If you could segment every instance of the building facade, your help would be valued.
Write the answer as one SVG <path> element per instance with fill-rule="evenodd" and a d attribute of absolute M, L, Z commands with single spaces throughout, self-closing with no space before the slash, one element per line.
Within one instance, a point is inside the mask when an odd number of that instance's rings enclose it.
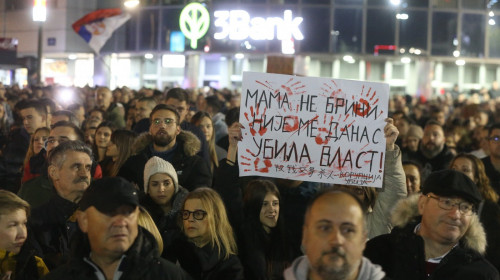
<path fill-rule="evenodd" d="M 407 93 L 427 96 L 442 92 L 458 83 L 460 90 L 474 90 L 490 86 L 493 81 L 500 80 L 500 4 L 495 0 L 216 0 L 200 2 L 207 12 L 209 20 L 203 24 L 201 9 L 193 8 L 184 15 L 184 21 L 180 20 L 181 14 L 192 1 L 176 0 L 142 0 L 140 6 L 128 11 L 132 18 L 118 29 L 102 48 L 100 54 L 94 54 L 86 44 L 71 28 L 71 24 L 84 15 L 96 9 L 123 7 L 123 1 L 115 0 L 84 1 L 70 0 L 48 0 L 47 20 L 43 27 L 43 57 L 42 80 L 61 84 L 123 86 L 138 88 L 144 86 L 162 89 L 167 86 L 201 87 L 205 86 L 239 88 L 244 71 L 266 72 L 268 56 L 294 57 L 294 73 L 301 75 L 376 81 L 389 83 L 393 93 Z M 18 57 L 36 56 L 37 26 L 31 20 L 31 1 L 17 0 L 3 0 L 2 37 L 10 37 L 19 39 Z M 182 24 L 189 27 L 183 33 Z M 199 32 L 206 27 L 206 33 Z"/>

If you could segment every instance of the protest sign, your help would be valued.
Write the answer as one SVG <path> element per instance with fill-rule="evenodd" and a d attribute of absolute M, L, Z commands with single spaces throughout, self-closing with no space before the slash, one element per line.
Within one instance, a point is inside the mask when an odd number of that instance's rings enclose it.
<path fill-rule="evenodd" d="M 238 156 L 240 176 L 255 175 L 308 181 L 365 186 L 381 187 L 383 177 L 385 149 L 384 127 L 388 109 L 389 85 L 381 83 L 325 78 L 291 76 L 287 75 L 246 72 L 243 75 L 240 117 L 243 139 L 238 148 Z"/>

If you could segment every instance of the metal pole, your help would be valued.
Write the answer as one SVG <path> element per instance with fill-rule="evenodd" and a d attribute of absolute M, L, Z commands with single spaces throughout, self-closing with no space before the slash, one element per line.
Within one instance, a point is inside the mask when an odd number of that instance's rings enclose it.
<path fill-rule="evenodd" d="M 42 40 L 43 34 L 43 22 L 38 22 L 38 45 L 37 64 L 37 84 L 40 85 L 41 83 L 41 76 L 42 58 L 42 48 L 43 44 Z"/>

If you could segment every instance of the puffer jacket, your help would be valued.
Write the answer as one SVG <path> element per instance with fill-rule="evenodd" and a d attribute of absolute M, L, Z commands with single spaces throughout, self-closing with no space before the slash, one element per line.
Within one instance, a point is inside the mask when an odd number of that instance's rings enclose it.
<path fill-rule="evenodd" d="M 373 263 L 381 265 L 389 278 L 409 280 L 418 279 L 451 279 L 455 280 L 468 279 L 500 279 L 498 272 L 482 255 L 485 251 L 487 238 L 476 214 L 472 216 L 469 228 L 459 242 L 441 261 L 430 276 L 426 276 L 426 263 L 424 245 L 424 240 L 418 235 L 414 233 L 415 228 L 421 220 L 417 206 L 419 195 L 413 195 L 400 201 L 393 212 L 392 221 L 395 226 L 391 233 L 379 236 L 367 242 L 364 253 Z"/>
<path fill-rule="evenodd" d="M 119 270 L 123 272 L 119 280 L 180 280 L 189 279 L 184 271 L 173 264 L 159 257 L 159 255 L 155 239 L 149 232 L 139 227 L 139 232 L 135 241 L 124 255 L 124 259 L 120 262 Z M 68 279 L 75 280 L 98 280 L 93 266 L 83 259 L 88 258 L 90 251 L 88 240 L 81 232 L 73 245 L 72 257 L 68 263 L 58 268 L 50 273 L 43 279 L 48 280 L 64 280 Z"/>
<path fill-rule="evenodd" d="M 190 132 L 182 131 L 176 138 L 176 142 L 177 146 L 173 158 L 170 162 L 176 170 L 178 177 L 178 183 L 190 191 L 200 187 L 211 187 L 212 183 L 212 175 L 208 163 L 203 159 L 196 155 L 200 148 L 200 140 Z M 148 133 L 142 133 L 136 140 L 133 147 L 134 155 L 129 158 L 120 169 L 118 175 L 136 184 L 142 190 L 144 190 L 144 182 L 143 178 L 145 164 L 152 156 L 152 145 L 153 141 L 152 136 Z"/>

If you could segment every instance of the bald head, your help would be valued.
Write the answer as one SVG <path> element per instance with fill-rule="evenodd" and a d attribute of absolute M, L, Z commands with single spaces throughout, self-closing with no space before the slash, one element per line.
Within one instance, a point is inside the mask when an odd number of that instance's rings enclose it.
<path fill-rule="evenodd" d="M 356 279 L 359 272 L 362 256 L 367 236 L 364 220 L 364 212 L 362 204 L 357 197 L 348 192 L 328 190 L 328 191 L 321 193 L 312 200 L 307 210 L 303 230 L 303 235 L 302 244 L 311 266 L 309 272 L 312 279 Z"/>

